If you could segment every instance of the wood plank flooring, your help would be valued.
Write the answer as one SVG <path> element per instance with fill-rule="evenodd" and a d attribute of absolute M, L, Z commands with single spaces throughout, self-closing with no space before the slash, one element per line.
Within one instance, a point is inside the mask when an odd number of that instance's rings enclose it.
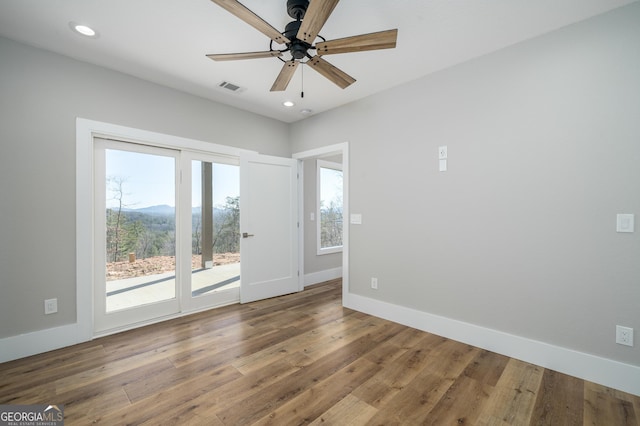
<path fill-rule="evenodd" d="M 0 365 L 0 404 L 64 404 L 66 425 L 104 424 L 109 425 L 300 425 L 567 425 L 640 426 L 640 398 L 454 341 L 347 309 L 341 307 L 341 284 L 338 280 L 311 287 L 300 293 L 248 304 L 230 306 L 154 325 Z"/>

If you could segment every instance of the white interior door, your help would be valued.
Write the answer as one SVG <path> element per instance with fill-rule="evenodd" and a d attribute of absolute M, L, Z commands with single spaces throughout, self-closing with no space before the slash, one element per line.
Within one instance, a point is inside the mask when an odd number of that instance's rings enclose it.
<path fill-rule="evenodd" d="M 241 242 L 241 276 L 240 299 L 243 303 L 300 291 L 298 276 L 298 228 L 297 187 L 298 165 L 297 160 L 277 157 L 249 154 L 241 157 L 240 178 L 240 226 L 242 235 Z"/>

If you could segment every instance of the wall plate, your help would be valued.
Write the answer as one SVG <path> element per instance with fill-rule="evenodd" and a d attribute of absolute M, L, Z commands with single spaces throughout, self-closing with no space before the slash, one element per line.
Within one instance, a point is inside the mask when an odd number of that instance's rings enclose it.
<path fill-rule="evenodd" d="M 447 159 L 448 153 L 448 151 L 447 146 L 440 146 L 438 149 L 439 160 L 440 159 Z"/>
<path fill-rule="evenodd" d="M 634 233 L 634 214 L 617 214 L 617 220 L 616 231 L 620 233 Z"/>

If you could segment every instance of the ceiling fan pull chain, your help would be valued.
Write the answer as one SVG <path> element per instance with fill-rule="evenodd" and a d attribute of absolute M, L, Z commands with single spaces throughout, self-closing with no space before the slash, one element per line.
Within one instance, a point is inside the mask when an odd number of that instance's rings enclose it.
<path fill-rule="evenodd" d="M 301 98 L 304 98 L 304 63 L 301 62 L 302 67 L 301 68 Z"/>

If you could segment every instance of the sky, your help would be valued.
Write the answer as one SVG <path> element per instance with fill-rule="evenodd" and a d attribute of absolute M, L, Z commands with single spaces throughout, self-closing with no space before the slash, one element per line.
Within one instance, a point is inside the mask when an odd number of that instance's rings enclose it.
<path fill-rule="evenodd" d="M 106 176 L 123 178 L 123 207 L 135 209 L 159 205 L 175 206 L 175 190 L 174 186 L 175 172 L 175 158 L 120 150 L 108 149 L 104 151 L 106 156 Z M 234 197 L 239 195 L 239 166 L 214 163 L 213 172 L 213 186 L 214 206 L 224 206 L 227 197 Z M 342 187 L 341 173 L 330 169 L 322 168 L 322 175 L 321 196 L 327 206 L 335 196 L 337 190 L 341 191 Z M 201 161 L 192 161 L 192 207 L 199 207 L 201 195 Z M 107 190 L 107 208 L 117 206 L 117 202 L 114 198 L 115 192 Z M 113 187 L 113 182 L 108 188 Z"/>
<path fill-rule="evenodd" d="M 321 168 L 321 178 L 322 182 L 321 189 L 321 198 L 324 202 L 325 207 L 328 207 L 331 201 L 338 201 L 338 197 L 342 201 L 342 171 L 335 170 L 327 168 Z"/>
<path fill-rule="evenodd" d="M 225 204 L 227 196 L 234 197 L 239 195 L 239 166 L 233 165 L 214 163 L 213 168 L 213 198 L 214 206 L 220 206 Z M 201 161 L 192 161 L 192 207 L 196 207 L 201 206 Z"/>
<path fill-rule="evenodd" d="M 123 179 L 122 187 L 124 207 L 135 209 L 159 205 L 175 206 L 175 158 L 169 157 L 118 150 L 106 149 L 106 177 L 117 177 Z M 213 179 L 214 205 L 224 205 L 227 196 L 233 197 L 239 195 L 239 166 L 214 163 L 213 172 Z M 200 193 L 201 189 L 200 174 L 201 161 L 192 161 L 193 180 L 192 191 L 192 207 L 200 206 Z M 107 188 L 107 207 L 117 207 L 117 202 L 114 198 L 115 193 L 108 189 L 114 187 L 112 182 Z"/>

